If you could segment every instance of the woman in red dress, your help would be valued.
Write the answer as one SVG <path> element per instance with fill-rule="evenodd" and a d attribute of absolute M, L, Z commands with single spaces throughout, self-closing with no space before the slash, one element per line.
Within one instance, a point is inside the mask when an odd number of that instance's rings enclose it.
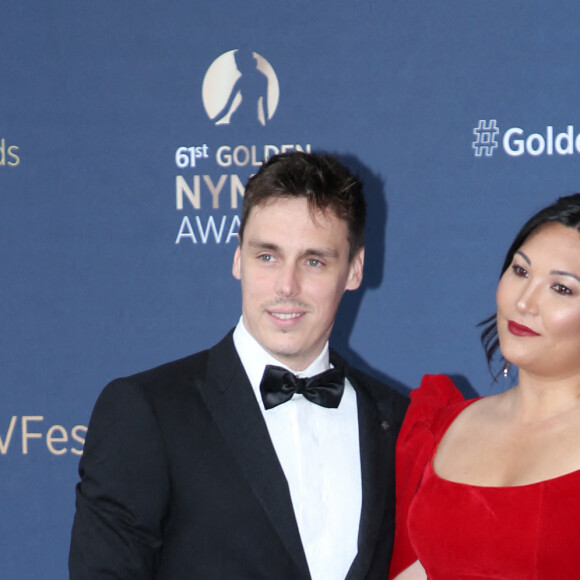
<path fill-rule="evenodd" d="M 487 321 L 482 337 L 489 363 L 498 347 L 507 369 L 510 364 L 518 367 L 518 383 L 501 394 L 465 401 L 448 377 L 425 375 L 420 388 L 411 393 L 411 405 L 400 433 L 397 451 L 397 524 L 390 578 L 400 580 L 557 580 L 580 579 L 580 194 L 564 197 L 531 218 L 523 227 L 507 253 L 497 291 L 497 313 Z"/>

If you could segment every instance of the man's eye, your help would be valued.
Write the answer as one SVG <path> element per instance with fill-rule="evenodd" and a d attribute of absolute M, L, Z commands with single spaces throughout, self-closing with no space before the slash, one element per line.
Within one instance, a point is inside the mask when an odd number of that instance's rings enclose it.
<path fill-rule="evenodd" d="M 263 254 L 258 257 L 258 259 L 261 261 L 266 262 L 270 262 L 274 259 L 272 255 L 267 254 Z"/>
<path fill-rule="evenodd" d="M 308 265 L 312 267 L 320 267 L 323 265 L 321 261 L 317 259 L 311 258 L 309 259 L 308 260 Z"/>

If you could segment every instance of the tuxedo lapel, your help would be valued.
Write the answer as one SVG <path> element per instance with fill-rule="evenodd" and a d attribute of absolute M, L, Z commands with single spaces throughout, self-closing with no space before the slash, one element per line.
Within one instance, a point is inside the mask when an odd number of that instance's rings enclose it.
<path fill-rule="evenodd" d="M 358 539 L 358 553 L 348 574 L 347 579 L 363 578 L 371 563 L 377 544 L 377 537 L 384 514 L 388 477 L 387 463 L 383 451 L 386 439 L 380 419 L 375 408 L 365 392 L 357 389 L 361 469 L 362 479 L 362 505 Z"/>
<path fill-rule="evenodd" d="M 358 551 L 345 580 L 357 580 L 365 578 L 370 567 L 378 545 L 378 537 L 385 512 L 385 503 L 388 496 L 389 480 L 393 475 L 389 461 L 390 448 L 394 446 L 389 420 L 379 412 L 376 402 L 367 389 L 362 378 L 339 357 L 333 352 L 330 359 L 334 366 L 341 365 L 345 367 L 347 377 L 357 392 L 362 490 L 362 504 L 358 538 Z"/>
<path fill-rule="evenodd" d="M 273 528 L 280 537 L 304 578 L 310 578 L 308 567 L 301 541 L 293 509 L 288 485 L 251 386 L 235 349 L 231 333 L 209 352 L 206 381 L 196 380 L 197 385 L 216 424 L 236 459 L 255 495 L 272 524 Z"/>

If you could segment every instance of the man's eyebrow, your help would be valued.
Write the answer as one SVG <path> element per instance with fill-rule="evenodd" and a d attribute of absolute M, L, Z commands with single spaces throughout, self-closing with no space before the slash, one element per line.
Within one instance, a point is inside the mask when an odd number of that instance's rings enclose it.
<path fill-rule="evenodd" d="M 273 243 L 257 240 L 249 240 L 248 243 L 249 246 L 255 249 L 262 250 L 272 250 L 272 251 L 280 249 L 278 245 Z"/>
<path fill-rule="evenodd" d="M 310 255 L 308 256 L 317 256 L 325 258 L 334 258 L 338 257 L 338 251 L 333 248 L 307 248 L 300 254 L 304 256 Z"/>

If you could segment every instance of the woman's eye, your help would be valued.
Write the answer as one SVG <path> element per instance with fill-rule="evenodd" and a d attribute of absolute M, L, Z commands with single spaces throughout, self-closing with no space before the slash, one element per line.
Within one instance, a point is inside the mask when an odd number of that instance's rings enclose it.
<path fill-rule="evenodd" d="M 512 266 L 512 270 L 513 272 L 516 276 L 525 277 L 527 276 L 527 271 L 521 266 L 517 264 L 513 264 Z"/>
<path fill-rule="evenodd" d="M 553 288 L 558 294 L 565 295 L 571 295 L 572 291 L 567 287 L 561 284 L 558 283 L 553 286 Z"/>

